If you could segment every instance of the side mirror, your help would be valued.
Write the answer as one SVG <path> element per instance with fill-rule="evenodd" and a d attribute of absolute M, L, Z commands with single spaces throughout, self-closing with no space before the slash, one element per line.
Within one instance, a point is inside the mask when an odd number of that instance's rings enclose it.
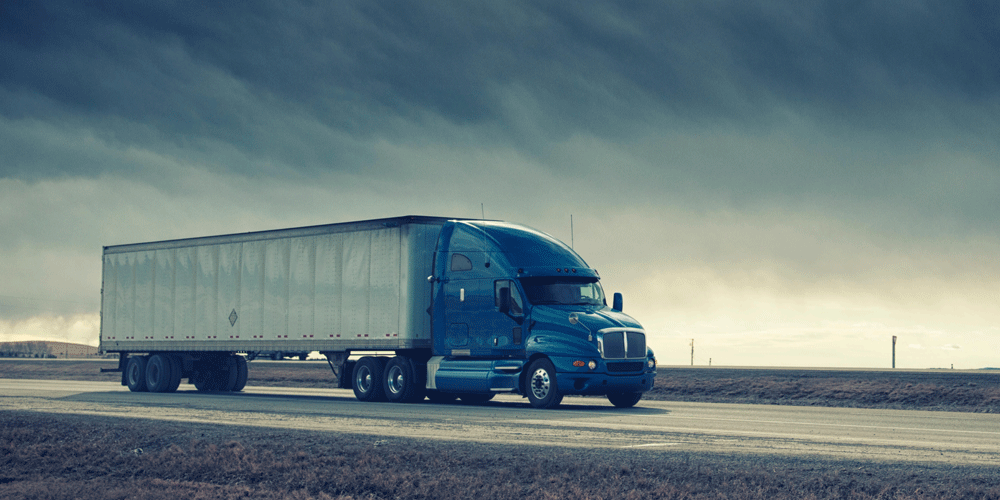
<path fill-rule="evenodd" d="M 616 310 L 621 311 L 623 310 L 623 295 L 620 293 L 614 293 L 612 309 Z"/>
<path fill-rule="evenodd" d="M 504 287 L 499 289 L 498 304 L 499 312 L 506 314 L 510 312 L 511 306 L 511 296 L 509 287 Z"/>

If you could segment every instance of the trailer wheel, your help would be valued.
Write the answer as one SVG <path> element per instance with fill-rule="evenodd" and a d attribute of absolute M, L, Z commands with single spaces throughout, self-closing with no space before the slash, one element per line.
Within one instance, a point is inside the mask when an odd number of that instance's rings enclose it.
<path fill-rule="evenodd" d="M 220 364 L 217 358 L 212 357 L 208 358 L 204 358 L 195 363 L 195 369 L 196 371 L 191 381 L 195 386 L 197 390 L 201 392 L 216 391 L 220 390 L 222 384 L 220 368 Z"/>
<path fill-rule="evenodd" d="M 153 354 L 149 359 L 146 365 L 146 387 L 151 392 L 167 392 L 172 380 L 172 364 L 167 355 L 159 354 Z"/>
<path fill-rule="evenodd" d="M 236 382 L 232 390 L 234 392 L 239 392 L 244 389 L 248 380 L 248 367 L 246 359 L 242 356 L 238 355 L 234 355 L 233 358 L 235 360 L 237 371 L 237 377 Z"/>
<path fill-rule="evenodd" d="M 213 391 L 217 390 L 217 384 L 213 373 L 205 370 L 201 370 L 195 373 L 193 383 L 198 391 L 202 392 Z"/>
<path fill-rule="evenodd" d="M 415 362 L 411 358 L 404 356 L 396 356 L 390 360 L 386 366 L 382 380 L 384 393 L 389 401 L 411 403 L 422 401 L 424 396 L 425 377 L 421 377 Z"/>
<path fill-rule="evenodd" d="M 236 385 L 238 376 L 238 369 L 236 365 L 235 356 L 226 356 L 219 359 L 215 375 L 218 381 L 218 385 L 217 390 L 225 392 L 231 392 Z"/>
<path fill-rule="evenodd" d="M 557 407 L 562 400 L 562 396 L 559 392 L 558 388 L 556 372 L 553 365 L 548 359 L 542 358 L 531 363 L 527 371 L 526 391 L 530 404 L 536 408 L 549 409 Z"/>
<path fill-rule="evenodd" d="M 609 393 L 607 396 L 608 400 L 616 407 L 621 408 L 629 408 L 635 406 L 640 400 L 642 396 L 642 392 L 637 392 L 635 393 Z"/>
<path fill-rule="evenodd" d="M 386 363 L 384 358 L 372 357 L 363 357 L 356 362 L 352 376 L 353 382 L 353 390 L 357 399 L 361 401 L 373 402 L 384 401 L 386 400 L 382 382 L 382 378 L 385 368 Z"/>
<path fill-rule="evenodd" d="M 129 358 L 126 370 L 126 384 L 131 392 L 143 392 L 147 391 L 146 380 L 146 358 L 142 356 L 134 356 Z"/>
<path fill-rule="evenodd" d="M 170 383 L 165 392 L 175 392 L 179 387 L 183 374 L 183 360 L 177 355 L 167 355 L 166 357 L 170 364 L 171 368 L 171 378 Z"/>

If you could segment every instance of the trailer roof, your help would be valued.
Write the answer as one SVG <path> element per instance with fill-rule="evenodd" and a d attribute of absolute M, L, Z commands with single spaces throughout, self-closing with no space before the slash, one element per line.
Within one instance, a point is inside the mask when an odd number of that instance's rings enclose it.
<path fill-rule="evenodd" d="M 291 237 L 296 237 L 380 229 L 397 227 L 407 224 L 442 225 L 448 220 L 472 220 L 467 218 L 439 217 L 409 215 L 396 217 L 290 228 L 251 232 L 158 241 L 118 245 L 104 246 L 104 254 L 108 254 L 207 245 L 255 241 Z"/>

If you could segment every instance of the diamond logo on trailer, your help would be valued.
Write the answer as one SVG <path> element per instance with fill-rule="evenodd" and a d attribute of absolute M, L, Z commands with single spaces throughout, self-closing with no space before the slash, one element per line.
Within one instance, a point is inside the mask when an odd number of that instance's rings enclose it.
<path fill-rule="evenodd" d="M 238 316 L 234 308 L 228 318 L 231 324 L 231 326 L 234 326 L 238 318 Z"/>

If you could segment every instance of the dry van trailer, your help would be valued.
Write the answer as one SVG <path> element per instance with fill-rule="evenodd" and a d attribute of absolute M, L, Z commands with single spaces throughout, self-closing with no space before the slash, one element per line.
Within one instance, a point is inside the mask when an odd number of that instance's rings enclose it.
<path fill-rule="evenodd" d="M 246 360 L 241 354 L 319 351 L 327 356 L 342 386 L 351 378 L 343 373 L 349 351 L 429 350 L 431 343 L 429 312 L 432 291 L 425 278 L 431 274 L 435 246 L 440 228 L 448 218 L 411 216 L 260 232 L 104 247 L 100 343 L 100 352 L 119 353 L 124 384 L 136 389 L 174 390 L 180 378 L 189 378 L 198 388 L 238 390 L 246 380 Z"/>

